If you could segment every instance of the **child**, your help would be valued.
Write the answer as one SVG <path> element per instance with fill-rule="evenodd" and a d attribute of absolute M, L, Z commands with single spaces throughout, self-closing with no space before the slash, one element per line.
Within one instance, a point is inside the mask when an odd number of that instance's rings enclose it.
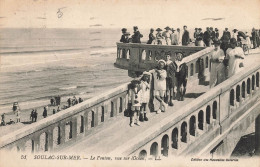
<path fill-rule="evenodd" d="M 152 70 L 149 72 L 153 75 L 154 81 L 154 94 L 156 101 L 153 102 L 157 103 L 157 100 L 160 104 L 158 105 L 160 105 L 158 110 L 157 111 L 155 107 L 155 112 L 156 110 L 158 115 L 162 110 L 165 111 L 166 111 L 167 107 L 167 106 L 163 99 L 164 99 L 166 90 L 166 80 L 167 74 L 165 69 L 166 62 L 162 59 L 158 61 L 158 65 L 157 69 Z M 163 109 L 164 107 L 164 110 Z"/>
<path fill-rule="evenodd" d="M 131 83 L 129 93 L 129 105 L 131 106 L 130 121 L 130 126 L 132 127 L 134 124 L 133 118 L 135 117 L 136 123 L 136 125 L 140 126 L 139 121 L 140 105 L 141 107 L 142 91 L 140 85 L 140 81 L 138 80 L 135 80 L 131 81 Z"/>
<path fill-rule="evenodd" d="M 141 82 L 140 86 L 142 90 L 142 100 L 140 116 L 140 120 L 141 122 L 146 121 L 148 121 L 146 109 L 150 99 L 150 73 L 148 72 L 144 72 L 142 78 L 141 77 Z"/>
<path fill-rule="evenodd" d="M 177 69 L 177 65 L 176 63 L 171 61 L 170 59 L 170 55 L 167 55 L 166 58 L 166 67 L 167 75 L 166 82 L 167 90 L 166 95 L 167 93 L 166 100 L 167 98 L 166 102 L 167 102 L 169 106 L 173 106 L 173 99 L 175 95 L 174 89 L 176 80 L 175 78 L 175 74 Z M 169 98 L 170 96 L 170 100 Z"/>

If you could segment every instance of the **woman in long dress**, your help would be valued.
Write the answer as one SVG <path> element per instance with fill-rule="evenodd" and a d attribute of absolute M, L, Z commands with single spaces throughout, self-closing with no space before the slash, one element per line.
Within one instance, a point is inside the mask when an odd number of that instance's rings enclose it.
<path fill-rule="evenodd" d="M 225 55 L 223 50 L 221 49 L 220 48 L 220 41 L 214 41 L 214 46 L 215 48 L 212 54 L 211 60 L 210 73 L 210 86 L 211 88 L 224 81 L 225 79 L 225 68 L 223 62 Z"/>

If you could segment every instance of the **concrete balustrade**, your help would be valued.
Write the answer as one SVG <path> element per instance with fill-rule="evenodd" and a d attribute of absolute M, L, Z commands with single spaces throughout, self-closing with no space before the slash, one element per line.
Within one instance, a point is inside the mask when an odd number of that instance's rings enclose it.
<path fill-rule="evenodd" d="M 204 68 L 208 68 L 209 60 L 209 56 L 212 52 L 213 48 L 197 47 L 192 47 L 168 45 L 159 45 L 137 44 L 133 44 L 117 43 L 117 58 L 115 64 L 116 67 L 129 70 L 129 76 L 135 77 L 131 72 L 141 72 L 155 68 L 158 60 L 162 59 L 166 60 L 166 55 L 170 55 L 171 60 L 175 60 L 177 54 L 182 54 L 184 58 L 183 62 L 187 63 L 189 68 L 191 71 L 189 72 L 190 76 L 199 77 L 196 75 L 192 75 L 198 73 L 199 66 L 195 64 L 200 57 L 203 61 L 200 66 L 204 66 Z M 195 70 L 197 66 L 197 72 Z"/>
<path fill-rule="evenodd" d="M 189 104 L 178 111 L 160 121 L 160 126 L 155 125 L 141 134 L 132 139 L 130 143 L 126 143 L 126 147 L 122 148 L 119 150 L 114 150 L 112 154 L 119 152 L 124 155 L 133 155 L 141 157 L 159 157 L 171 155 L 182 155 L 194 153 L 200 149 L 204 148 L 206 143 L 216 138 L 226 131 L 233 122 L 240 118 L 246 108 L 254 104 L 260 94 L 259 87 L 259 80 L 260 66 L 256 65 L 243 71 L 235 76 L 230 78 L 226 81 L 218 85 Z M 245 123 L 233 130 L 245 129 L 246 125 L 248 125 L 250 121 L 253 122 L 253 117 L 250 116 Z M 199 138 L 201 140 L 195 140 Z"/>
<path fill-rule="evenodd" d="M 123 115 L 126 108 L 127 97 L 128 83 L 127 83 L 109 91 L 78 104 L 51 116 L 32 124 L 18 130 L 2 137 L 1 138 L 0 148 L 3 149 L 19 151 L 36 152 L 47 152 L 56 150 L 78 140 L 90 134 L 91 129 L 99 125 L 104 123 L 113 117 L 116 117 L 120 115 Z"/>

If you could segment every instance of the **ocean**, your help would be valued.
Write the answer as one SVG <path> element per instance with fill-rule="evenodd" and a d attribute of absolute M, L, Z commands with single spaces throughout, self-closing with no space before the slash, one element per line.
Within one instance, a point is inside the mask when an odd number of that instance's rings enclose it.
<path fill-rule="evenodd" d="M 116 59 L 116 43 L 121 37 L 121 29 L 0 29 L 0 95 L 0 113 L 11 111 L 13 102 L 18 102 L 22 110 L 28 108 L 40 106 L 48 104 L 49 100 L 52 96 L 61 95 L 63 102 L 69 97 L 74 96 L 81 97 L 85 100 L 110 89 L 118 86 L 131 80 L 128 76 L 127 70 L 115 68 L 113 64 Z"/>

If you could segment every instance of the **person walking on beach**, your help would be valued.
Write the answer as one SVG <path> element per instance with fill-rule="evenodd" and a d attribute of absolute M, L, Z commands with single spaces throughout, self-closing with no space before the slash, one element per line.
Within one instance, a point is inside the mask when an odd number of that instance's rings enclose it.
<path fill-rule="evenodd" d="M 241 47 L 237 47 L 237 42 L 235 38 L 231 38 L 230 40 L 230 44 L 231 48 L 227 49 L 226 54 L 226 59 L 228 59 L 228 78 L 232 77 L 234 75 L 240 71 L 243 66 L 243 64 L 240 60 L 240 59 L 244 59 L 244 52 L 242 48 Z"/>
<path fill-rule="evenodd" d="M 71 107 L 72 103 L 71 98 L 68 98 L 67 102 L 68 104 L 68 108 Z"/>
<path fill-rule="evenodd" d="M 1 126 L 5 126 L 6 125 L 5 118 L 5 114 L 4 112 L 1 116 Z"/>
<path fill-rule="evenodd" d="M 187 26 L 185 26 L 187 25 L 183 26 L 184 32 L 182 36 L 182 44 L 183 46 L 187 46 L 190 42 L 189 30 L 188 32 L 187 30 Z"/>
<path fill-rule="evenodd" d="M 17 110 L 16 111 L 16 123 L 20 122 L 20 113 L 21 113 L 19 109 Z"/>
<path fill-rule="evenodd" d="M 38 113 L 36 108 L 35 110 L 34 113 L 34 122 L 37 122 Z"/>
<path fill-rule="evenodd" d="M 154 29 L 152 27 L 150 30 L 149 39 L 147 43 L 148 44 L 152 44 L 155 39 L 155 37 L 153 33 L 154 33 Z"/>
<path fill-rule="evenodd" d="M 47 116 L 47 111 L 46 107 L 44 107 L 43 116 L 45 119 Z"/>
<path fill-rule="evenodd" d="M 135 26 L 133 27 L 134 31 L 134 34 L 132 36 L 132 43 L 141 43 L 141 39 L 143 36 L 139 31 L 137 26 Z"/>
<path fill-rule="evenodd" d="M 79 103 L 83 102 L 83 100 L 80 96 L 78 102 L 79 100 Z"/>
<path fill-rule="evenodd" d="M 225 79 L 225 68 L 223 63 L 222 63 L 225 57 L 224 51 L 221 49 L 220 48 L 220 42 L 219 40 L 215 40 L 214 43 L 214 47 L 215 47 L 210 60 L 211 64 L 210 69 L 210 82 L 209 84 L 211 88 L 224 81 Z"/>
<path fill-rule="evenodd" d="M 32 109 L 30 116 L 31 124 L 33 122 L 34 118 L 34 109 Z"/>
<path fill-rule="evenodd" d="M 54 108 L 53 110 L 53 114 L 56 114 L 56 110 Z"/>

